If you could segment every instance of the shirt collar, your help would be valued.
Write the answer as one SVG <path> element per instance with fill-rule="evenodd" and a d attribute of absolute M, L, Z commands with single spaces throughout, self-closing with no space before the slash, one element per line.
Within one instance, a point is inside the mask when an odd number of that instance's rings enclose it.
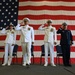
<path fill-rule="evenodd" d="M 49 28 L 53 27 L 51 26 L 51 25 L 47 27 Z"/>
<path fill-rule="evenodd" d="M 30 26 L 28 25 L 23 26 L 26 28 Z"/>

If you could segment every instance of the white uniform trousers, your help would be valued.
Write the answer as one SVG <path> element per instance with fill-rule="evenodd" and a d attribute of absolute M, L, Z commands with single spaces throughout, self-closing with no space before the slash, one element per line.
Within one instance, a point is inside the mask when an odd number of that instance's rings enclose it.
<path fill-rule="evenodd" d="M 4 59 L 4 63 L 7 64 L 7 63 L 11 64 L 13 51 L 14 46 L 11 45 L 13 44 L 10 44 L 6 43 L 5 46 L 5 52 Z M 8 58 L 8 54 L 9 52 L 9 56 Z"/>
<path fill-rule="evenodd" d="M 25 42 L 23 43 L 22 44 L 23 57 L 23 63 L 25 63 L 30 64 L 31 62 L 31 43 L 29 42 Z"/>
<path fill-rule="evenodd" d="M 48 52 L 51 52 L 50 53 L 50 58 L 51 64 L 54 64 L 54 45 L 49 42 L 46 43 L 45 41 L 45 63 L 49 64 L 48 63 Z M 49 51 L 49 50 L 50 50 L 51 51 Z"/>

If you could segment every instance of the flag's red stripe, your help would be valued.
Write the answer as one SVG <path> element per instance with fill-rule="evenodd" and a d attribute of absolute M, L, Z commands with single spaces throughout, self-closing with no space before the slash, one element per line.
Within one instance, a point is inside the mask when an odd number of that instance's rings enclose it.
<path fill-rule="evenodd" d="M 41 51 L 41 46 L 34 46 L 34 51 Z M 75 52 L 75 47 L 71 46 L 71 52 Z M 19 45 L 18 51 L 22 51 L 21 45 L 20 47 Z M 56 51 L 56 47 L 54 47 L 55 52 Z"/>
<path fill-rule="evenodd" d="M 34 60 L 35 65 L 36 64 L 40 64 L 40 59 L 41 57 L 35 57 Z M 71 59 L 71 64 L 75 64 L 75 58 L 71 58 L 70 61 Z M 63 64 L 63 62 L 62 58 L 59 57 L 60 63 L 61 64 Z M 46 57 L 42 57 L 42 63 L 43 65 L 45 62 L 44 58 Z M 50 61 L 50 57 L 48 57 L 48 63 L 52 63 Z M 54 61 L 56 65 L 56 62 L 57 58 L 55 56 Z M 57 62 L 57 64 L 58 64 L 58 63 Z"/>
<path fill-rule="evenodd" d="M 60 19 L 65 20 L 75 20 L 75 16 L 71 16 L 67 15 L 69 16 L 65 15 L 49 15 L 45 14 L 47 15 L 20 15 L 19 14 L 18 19 L 21 20 L 26 17 L 27 17 L 34 20 L 36 20 L 47 19 L 58 20 L 62 20 Z"/>
<path fill-rule="evenodd" d="M 31 1 L 35 1 L 33 2 L 40 1 L 38 2 L 43 1 L 53 1 L 51 2 L 59 1 L 70 2 L 75 2 L 75 0 L 19 0 L 19 2 L 24 2 Z"/>
<path fill-rule="evenodd" d="M 30 26 L 32 26 L 35 30 L 39 30 L 38 29 L 40 25 L 39 23 L 39 25 L 35 25 L 34 23 L 34 25 L 30 24 Z M 73 30 L 75 30 L 75 26 L 73 25 L 68 25 L 68 29 Z M 53 25 L 55 24 L 51 25 L 57 28 L 55 29 L 59 29 L 61 25 Z"/>
<path fill-rule="evenodd" d="M 40 57 L 36 57 L 35 56 L 34 61 L 36 64 L 40 64 Z M 75 58 L 71 58 L 70 61 L 71 59 L 71 64 L 75 64 Z M 60 63 L 61 64 L 63 64 L 63 62 L 62 58 L 59 57 Z M 46 57 L 42 57 L 42 64 L 46 63 L 45 62 L 44 58 Z M 48 63 L 52 63 L 50 61 L 50 57 L 48 57 Z M 54 61 L 56 65 L 56 62 L 57 58 L 55 56 Z M 59 64 L 58 62 L 57 64 Z"/>
<path fill-rule="evenodd" d="M 43 5 L 41 6 L 19 6 L 19 11 L 28 10 L 62 10 L 71 11 L 75 11 L 75 6 L 51 6 Z"/>
<path fill-rule="evenodd" d="M 34 46 L 33 52 L 34 51 L 41 51 L 41 46 Z M 73 46 L 71 46 L 71 52 L 75 52 L 75 47 Z M 18 51 L 22 51 L 22 47 L 20 46 L 18 46 Z M 5 51 L 0 49 L 0 52 L 4 52 Z M 56 47 L 54 47 L 54 51 L 56 51 Z M 3 48 L 5 47 L 3 46 L 2 46 Z"/>
<path fill-rule="evenodd" d="M 40 64 L 40 57 L 34 57 L 34 64 Z M 18 64 L 22 64 L 22 59 L 23 61 L 22 57 L 17 57 L 18 63 Z M 71 58 L 70 61 L 71 59 L 71 64 L 75 64 L 75 58 Z M 59 57 L 60 63 L 61 64 L 63 64 L 63 62 L 62 58 Z M 45 63 L 44 58 L 43 56 L 42 58 L 42 64 L 44 64 Z M 57 63 L 56 62 L 57 58 L 55 56 L 54 60 L 55 64 L 59 64 Z M 31 59 L 31 63 L 33 64 L 33 56 Z M 50 56 L 48 59 L 48 63 L 50 63 Z M 15 63 L 17 62 L 13 60 L 15 60 L 14 57 L 12 61 Z M 0 58 L 1 61 L 4 59 L 2 58 L 4 57 Z"/>
<path fill-rule="evenodd" d="M 35 40 L 44 40 L 44 35 L 35 35 Z M 57 40 L 60 40 L 61 38 L 61 36 L 59 35 L 57 35 Z M 73 40 L 75 40 L 75 36 L 73 36 Z"/>
<path fill-rule="evenodd" d="M 35 40 L 44 40 L 44 35 L 35 35 Z M 1 41 L 5 40 L 6 36 L 7 35 L 3 35 L 1 36 L 0 37 L 0 41 Z M 17 36 L 16 40 L 20 40 L 20 35 L 17 35 Z M 57 40 L 60 40 L 61 36 L 59 34 L 57 37 Z M 73 36 L 73 40 L 75 40 L 75 36 Z"/>

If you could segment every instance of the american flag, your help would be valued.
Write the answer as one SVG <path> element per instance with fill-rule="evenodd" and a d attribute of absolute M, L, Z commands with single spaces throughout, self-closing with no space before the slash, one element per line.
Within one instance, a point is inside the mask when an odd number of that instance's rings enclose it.
<path fill-rule="evenodd" d="M 68 30 L 69 28 L 72 32 L 74 41 L 75 41 L 75 0 L 0 0 L 0 15 L 3 16 L 3 17 L 0 17 L 0 27 L 2 27 L 9 24 L 10 20 L 15 25 L 18 23 L 22 22 L 23 18 L 28 17 L 30 19 L 30 23 L 29 25 L 33 27 L 35 31 L 35 36 L 34 51 L 35 60 L 36 60 L 35 62 L 39 63 L 39 60 L 41 52 L 41 47 L 40 47 L 43 43 L 44 45 L 44 31 L 39 31 L 38 28 L 40 25 L 46 23 L 46 22 L 48 19 L 52 19 L 53 20 L 53 24 L 52 24 L 55 28 L 56 26 L 56 29 L 60 28 L 60 27 L 63 22 L 67 22 L 68 24 Z M 75 63 L 74 60 L 75 62 L 75 42 L 71 47 L 71 62 L 74 63 Z M 21 58 L 22 51 L 20 42 L 19 37 L 20 39 L 20 34 L 21 33 L 17 32 L 17 43 L 19 44 L 19 48 L 18 53 L 19 58 Z M 0 45 L 3 46 L 5 45 L 3 43 L 5 39 L 5 35 L 0 35 Z M 60 39 L 60 35 L 57 35 L 58 43 L 59 44 Z M 9 17 L 9 14 L 4 14 L 5 13 L 9 12 L 8 13 L 10 12 L 11 13 Z M 54 49 L 55 51 L 55 60 L 56 58 L 56 49 Z M 7 19 L 3 18 L 5 16 L 3 15 L 7 16 Z M 6 8 L 10 6 L 12 8 L 7 8 L 9 9 Z M 12 12 L 14 16 L 12 17 L 11 18 L 12 14 Z M 0 54 L 0 58 L 1 56 L 3 52 L 1 53 Z M 8 10 L 6 11 L 5 11 L 6 9 Z M 9 18 L 9 22 L 8 20 Z M 6 19 L 6 23 L 5 21 Z M 4 9 L 5 7 L 5 10 Z"/>
<path fill-rule="evenodd" d="M 11 21 L 15 26 L 17 24 L 18 14 L 18 0 L 0 0 L 0 28 L 1 30 L 4 26 L 5 27 L 10 24 Z"/>

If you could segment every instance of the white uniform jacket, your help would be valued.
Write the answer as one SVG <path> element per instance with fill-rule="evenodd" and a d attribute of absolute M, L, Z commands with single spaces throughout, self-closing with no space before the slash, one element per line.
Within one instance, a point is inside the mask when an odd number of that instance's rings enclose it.
<path fill-rule="evenodd" d="M 45 32 L 44 42 L 49 42 L 53 44 L 55 43 L 53 42 L 57 42 L 56 29 L 56 28 L 51 26 L 45 27 L 44 28 L 42 24 L 39 28 L 39 30 L 44 30 Z"/>
<path fill-rule="evenodd" d="M 4 30 L 6 29 L 4 27 L 1 32 L 1 34 L 6 34 L 6 38 L 5 43 L 14 44 L 16 43 L 16 34 L 15 30 L 10 30 L 12 31 L 8 30 Z"/>
<path fill-rule="evenodd" d="M 21 30 L 21 42 L 34 42 L 34 32 L 33 27 L 29 26 L 30 25 L 22 26 L 20 28 L 20 24 L 18 24 L 15 29 L 17 30 Z"/>

